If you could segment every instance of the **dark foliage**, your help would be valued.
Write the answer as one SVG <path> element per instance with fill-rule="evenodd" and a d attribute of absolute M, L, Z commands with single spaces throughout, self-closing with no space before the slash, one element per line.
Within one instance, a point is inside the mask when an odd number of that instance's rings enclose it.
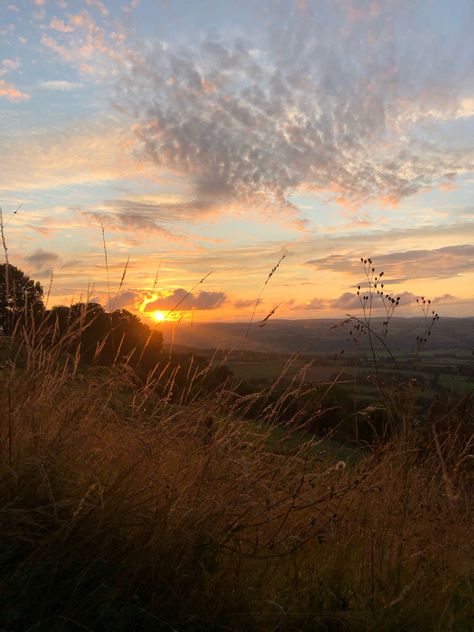
<path fill-rule="evenodd" d="M 110 313 L 105 311 L 102 306 L 96 303 L 77 303 L 69 307 L 63 305 L 55 307 L 46 314 L 46 322 L 51 331 L 50 336 L 51 344 L 57 342 L 73 353 L 78 352 L 83 362 L 109 366 L 113 364 L 126 362 L 130 366 L 148 371 L 156 364 L 158 355 L 162 347 L 163 337 L 162 333 L 156 330 L 152 330 L 135 315 L 124 309 Z"/>
<path fill-rule="evenodd" d="M 124 309 L 110 313 L 105 311 L 102 306 L 96 303 L 78 303 L 71 306 L 56 306 L 45 314 L 45 324 L 48 330 L 48 343 L 53 346 L 57 345 L 73 356 L 79 356 L 82 363 L 103 366 L 110 366 L 124 364 L 133 369 L 137 378 L 147 383 L 151 376 L 156 394 L 172 401 L 181 401 L 185 393 L 187 400 L 192 400 L 221 386 L 230 378 L 231 372 L 224 366 L 209 367 L 207 359 L 189 355 L 162 355 L 163 333 L 152 329 L 135 315 Z"/>
<path fill-rule="evenodd" d="M 32 320 L 36 320 L 44 311 L 43 298 L 43 290 L 39 282 L 33 281 L 18 268 L 12 265 L 0 264 L 0 330 L 3 335 L 11 335 L 18 325 Z"/>

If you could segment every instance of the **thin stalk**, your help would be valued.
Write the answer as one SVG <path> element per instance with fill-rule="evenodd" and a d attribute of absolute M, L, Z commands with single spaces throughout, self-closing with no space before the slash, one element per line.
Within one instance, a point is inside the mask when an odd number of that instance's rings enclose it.
<path fill-rule="evenodd" d="M 245 336 L 247 338 L 254 319 L 255 314 L 257 307 L 261 300 L 264 290 L 271 278 L 275 273 L 286 256 L 285 252 L 280 258 L 276 265 L 272 268 L 267 277 L 265 281 L 255 302 L 251 317 L 249 322 Z"/>

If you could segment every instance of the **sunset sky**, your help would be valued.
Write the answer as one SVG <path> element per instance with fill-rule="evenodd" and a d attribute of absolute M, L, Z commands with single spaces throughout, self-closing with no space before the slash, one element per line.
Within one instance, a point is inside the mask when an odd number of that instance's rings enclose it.
<path fill-rule="evenodd" d="M 109 289 L 113 306 L 142 312 L 144 318 L 170 309 L 209 272 L 182 306 L 197 320 L 247 320 L 271 268 L 286 255 L 265 288 L 258 314 L 262 316 L 278 304 L 275 316 L 287 318 L 339 317 L 356 309 L 355 289 L 363 279 L 360 257 L 372 257 L 377 269 L 385 272 L 386 289 L 403 297 L 399 314 L 419 315 L 416 296 L 430 296 L 441 315 L 474 316 L 474 5 L 472 0 L 203 0 L 2 0 L 0 7 L 0 194 L 10 261 L 47 287 L 53 270 L 50 305 L 88 298 L 107 304 Z M 102 225 L 108 253 L 109 284 L 105 270 Z M 119 287 L 127 258 L 129 262 L 120 294 Z"/>

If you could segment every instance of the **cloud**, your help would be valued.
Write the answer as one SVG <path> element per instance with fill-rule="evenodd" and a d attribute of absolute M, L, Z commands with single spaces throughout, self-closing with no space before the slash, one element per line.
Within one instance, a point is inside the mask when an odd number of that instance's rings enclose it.
<path fill-rule="evenodd" d="M 289 307 L 290 307 L 292 311 L 313 310 L 317 310 L 326 309 L 331 300 L 327 299 L 322 299 L 317 297 L 304 303 L 298 303 L 293 300 L 290 305 L 290 302 L 287 303 Z"/>
<path fill-rule="evenodd" d="M 71 259 L 64 262 L 61 267 L 63 269 L 67 269 L 80 267 L 84 264 L 83 260 L 79 259 Z"/>
<path fill-rule="evenodd" d="M 314 298 L 304 305 L 304 309 L 311 310 L 315 310 L 324 309 L 326 306 L 326 301 L 322 299 L 318 298 Z"/>
<path fill-rule="evenodd" d="M 118 309 L 135 308 L 143 301 L 142 296 L 140 292 L 133 290 L 126 290 L 121 292 L 116 296 L 111 298 L 111 306 L 114 310 Z"/>
<path fill-rule="evenodd" d="M 361 301 L 359 297 L 355 293 L 351 292 L 346 292 L 336 299 L 331 301 L 331 307 L 339 309 L 361 309 Z"/>
<path fill-rule="evenodd" d="M 169 241 L 176 242 L 180 242 L 187 241 L 185 237 L 176 234 L 161 225 L 153 218 L 139 213 L 130 213 L 124 212 L 120 213 L 98 212 L 82 211 L 83 217 L 92 221 L 98 225 L 102 225 L 113 231 L 130 232 L 141 232 L 156 235 Z"/>
<path fill-rule="evenodd" d="M 146 312 L 157 310 L 172 310 L 181 301 L 178 311 L 195 309 L 200 310 L 210 310 L 215 309 L 223 305 L 227 299 L 226 293 L 222 292 L 203 291 L 196 294 L 191 294 L 187 296 L 188 292 L 182 288 L 177 288 L 172 294 L 158 298 L 146 304 L 145 309 Z"/>
<path fill-rule="evenodd" d="M 447 293 L 444 294 L 440 296 L 434 297 L 432 302 L 437 304 L 441 303 L 443 304 L 447 303 L 456 302 L 460 300 L 459 297 L 457 297 L 451 294 Z"/>
<path fill-rule="evenodd" d="M 116 73 L 116 62 L 126 63 L 126 57 L 133 53 L 125 48 L 125 36 L 121 33 L 100 26 L 86 9 L 75 14 L 69 15 L 67 24 L 64 20 L 53 18 L 50 23 L 54 37 L 47 33 L 43 33 L 40 40 L 42 45 L 54 53 L 64 62 L 72 66 L 84 75 L 108 83 Z M 108 11 L 102 3 L 93 0 L 92 4 L 97 8 L 101 6 Z"/>
<path fill-rule="evenodd" d="M 474 168 L 473 148 L 459 148 L 455 142 L 427 141 L 422 125 L 448 122 L 465 109 L 466 92 L 472 84 L 473 70 L 468 61 L 471 46 L 468 29 L 448 53 L 437 54 L 445 39 L 441 29 L 431 31 L 420 20 L 423 13 L 407 2 L 386 3 L 373 12 L 369 1 L 360 0 L 360 19 L 354 19 L 346 3 L 319 0 L 314 11 L 287 11 L 278 16 L 267 34 L 233 40 L 205 39 L 193 45 L 157 41 L 128 60 L 117 89 L 116 102 L 135 125 L 136 151 L 140 157 L 153 163 L 159 172 L 170 172 L 186 178 L 192 185 L 194 198 L 204 204 L 237 200 L 242 204 L 269 206 L 296 218 L 298 211 L 289 201 L 289 195 L 299 190 L 313 195 L 330 195 L 339 202 L 353 207 L 374 199 L 390 204 Z"/>
<path fill-rule="evenodd" d="M 28 100 L 30 99 L 30 95 L 24 92 L 17 88 L 12 84 L 8 83 L 0 78 L 0 97 L 3 97 L 10 101 L 16 102 Z"/>
<path fill-rule="evenodd" d="M 32 15 L 34 20 L 40 22 L 44 20 L 46 16 L 46 10 L 44 9 L 40 9 L 42 10 L 33 11 Z"/>
<path fill-rule="evenodd" d="M 43 266 L 45 264 L 57 261 L 59 258 L 57 254 L 53 252 L 47 251 L 41 250 L 43 249 L 39 249 L 30 255 L 26 257 L 27 262 L 31 264 Z"/>
<path fill-rule="evenodd" d="M 337 298 L 332 300 L 328 301 L 327 305 L 332 308 L 346 310 L 362 309 L 362 302 L 360 298 L 356 293 L 346 292 Z M 405 307 L 415 303 L 418 297 L 407 291 L 394 295 L 394 298 L 400 298 L 400 307 Z M 373 309 L 382 309 L 384 306 L 381 295 L 373 294 L 372 305 Z"/>
<path fill-rule="evenodd" d="M 374 258 L 374 265 L 377 272 L 383 272 L 388 278 L 395 277 L 400 281 L 419 278 L 443 279 L 474 271 L 474 245 L 461 245 L 447 246 L 443 248 L 405 251 L 380 255 Z M 363 270 L 360 258 L 355 255 L 332 255 L 318 259 L 309 260 L 305 264 L 320 270 L 331 271 L 351 274 L 360 278 Z"/>
<path fill-rule="evenodd" d="M 25 261 L 32 269 L 34 274 L 38 276 L 45 276 L 49 275 L 56 264 L 60 261 L 60 257 L 55 253 L 50 251 L 46 251 L 39 248 L 30 255 L 25 257 Z"/>
<path fill-rule="evenodd" d="M 238 299 L 234 301 L 233 306 L 236 309 L 245 309 L 253 307 L 257 304 L 257 305 L 261 303 L 263 299 Z"/>
<path fill-rule="evenodd" d="M 363 300 L 357 295 L 356 291 L 352 292 L 346 292 L 334 299 L 327 299 L 316 298 L 306 303 L 297 303 L 292 307 L 292 311 L 312 310 L 335 309 L 347 311 L 348 310 L 359 310 L 363 309 Z M 399 303 L 400 309 L 411 305 L 415 305 L 420 297 L 410 292 L 404 291 L 399 293 L 393 293 L 392 295 L 395 300 L 399 299 Z M 379 311 L 385 309 L 382 297 L 375 292 L 372 296 L 372 309 Z M 449 294 L 434 298 L 432 303 L 443 303 L 452 302 L 459 299 Z M 388 305 L 387 297 L 385 294 L 385 304 Z"/>
<path fill-rule="evenodd" d="M 48 81 L 42 81 L 39 85 L 43 88 L 50 90 L 70 91 L 82 88 L 83 84 L 76 82 L 72 82 L 64 80 L 50 80 Z"/>
<path fill-rule="evenodd" d="M 192 223 L 227 213 L 238 212 L 240 216 L 245 213 L 249 218 L 254 209 L 243 209 L 230 202 L 220 204 L 218 200 L 209 198 L 189 197 L 186 184 L 180 181 L 181 195 L 158 194 L 154 196 L 107 199 L 103 201 L 104 212 L 100 215 L 111 225 L 120 226 L 122 230 L 146 229 L 159 232 L 163 230 L 162 224 L 175 224 L 183 222 Z M 300 231 L 305 225 L 305 221 L 297 219 L 292 212 L 283 215 L 275 218 L 268 207 L 261 207 L 262 218 L 274 224 L 275 220 Z M 147 175 L 152 178 L 153 174 L 148 171 Z M 201 235 L 199 239 L 209 239 Z"/>
<path fill-rule="evenodd" d="M 50 21 L 50 28 L 56 31 L 63 33 L 71 33 L 75 30 L 74 29 L 71 25 L 65 24 L 65 22 L 55 17 Z"/>
<path fill-rule="evenodd" d="M 362 309 L 362 301 L 355 291 L 353 292 L 346 292 L 334 299 L 324 298 L 315 298 L 305 303 L 297 303 L 292 306 L 292 311 L 337 309 L 346 310 L 358 310 Z M 409 292 L 405 291 L 394 295 L 395 300 L 398 296 L 400 300 L 400 307 L 405 307 L 416 303 L 417 296 Z M 376 292 L 373 294 L 372 305 L 372 309 L 384 309 L 384 304 L 381 297 Z"/>
<path fill-rule="evenodd" d="M 129 5 L 125 4 L 122 10 L 126 13 L 131 13 L 139 7 L 140 3 L 141 0 L 131 0 Z"/>
<path fill-rule="evenodd" d="M 0 189 L 5 191 L 35 189 L 46 189 L 76 183 L 97 182 L 122 178 L 125 171 L 130 175 L 137 173 L 137 165 L 129 159 L 124 151 L 125 137 L 123 131 L 100 120 L 83 120 L 75 124 L 66 126 L 52 126 L 41 129 L 23 128 L 19 130 L 12 128 L 6 130 L 2 139 L 5 154 L 9 157 L 0 170 Z"/>
<path fill-rule="evenodd" d="M 3 59 L 0 65 L 0 77 L 19 68 L 21 64 L 18 57 L 14 59 L 8 58 Z"/>
<path fill-rule="evenodd" d="M 160 221 L 166 223 L 172 223 L 178 221 L 193 221 L 202 217 L 202 216 L 213 212 L 213 204 L 204 203 L 200 200 L 191 200 L 167 201 L 165 198 L 161 201 L 152 201 L 137 199 L 113 199 L 104 201 L 104 205 L 108 212 L 114 213 L 121 217 L 133 217 L 137 221 L 141 221 L 145 223 Z"/>
<path fill-rule="evenodd" d="M 86 4 L 94 8 L 99 11 L 102 15 L 103 17 L 108 16 L 109 12 L 107 8 L 104 3 L 99 0 L 86 0 Z"/>
<path fill-rule="evenodd" d="M 106 199 L 102 202 L 100 211 L 92 211 L 84 210 L 83 215 L 100 224 L 106 225 L 110 230 L 130 232 L 146 232 L 159 235 L 171 241 L 179 242 L 189 241 L 189 237 L 178 234 L 166 226 L 176 226 L 183 222 L 193 223 L 227 210 L 212 203 L 204 203 L 200 200 L 190 200 L 180 195 L 158 195 L 147 197 Z M 193 234 L 193 238 L 202 241 L 210 241 L 214 243 L 220 243 L 222 239 Z"/>

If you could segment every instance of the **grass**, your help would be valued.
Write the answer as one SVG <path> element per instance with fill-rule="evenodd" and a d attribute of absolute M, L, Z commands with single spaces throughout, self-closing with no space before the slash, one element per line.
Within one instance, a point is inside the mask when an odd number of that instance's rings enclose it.
<path fill-rule="evenodd" d="M 339 450 L 320 450 L 320 439 L 304 434 L 297 412 L 282 426 L 275 426 L 275 409 L 284 406 L 284 400 L 262 410 L 253 422 L 244 421 L 245 401 L 229 384 L 205 398 L 180 403 L 157 395 L 152 382 L 139 382 L 130 367 L 83 368 L 58 351 L 49 351 L 25 337 L 16 347 L 4 342 L 2 353 L 0 500 L 0 627 L 6 630 L 435 630 L 470 630 L 474 614 L 472 541 L 473 537 L 471 434 L 473 407 L 468 398 L 430 409 L 422 428 L 407 423 L 404 434 L 396 432 L 385 442 L 359 450 L 354 458 L 342 458 Z M 291 379 L 285 390 L 297 395 L 302 386 Z"/>
<path fill-rule="evenodd" d="M 464 393 L 471 393 L 474 387 L 474 383 L 465 376 L 445 374 L 442 373 L 440 376 L 440 381 L 443 386 L 455 392 Z"/>

